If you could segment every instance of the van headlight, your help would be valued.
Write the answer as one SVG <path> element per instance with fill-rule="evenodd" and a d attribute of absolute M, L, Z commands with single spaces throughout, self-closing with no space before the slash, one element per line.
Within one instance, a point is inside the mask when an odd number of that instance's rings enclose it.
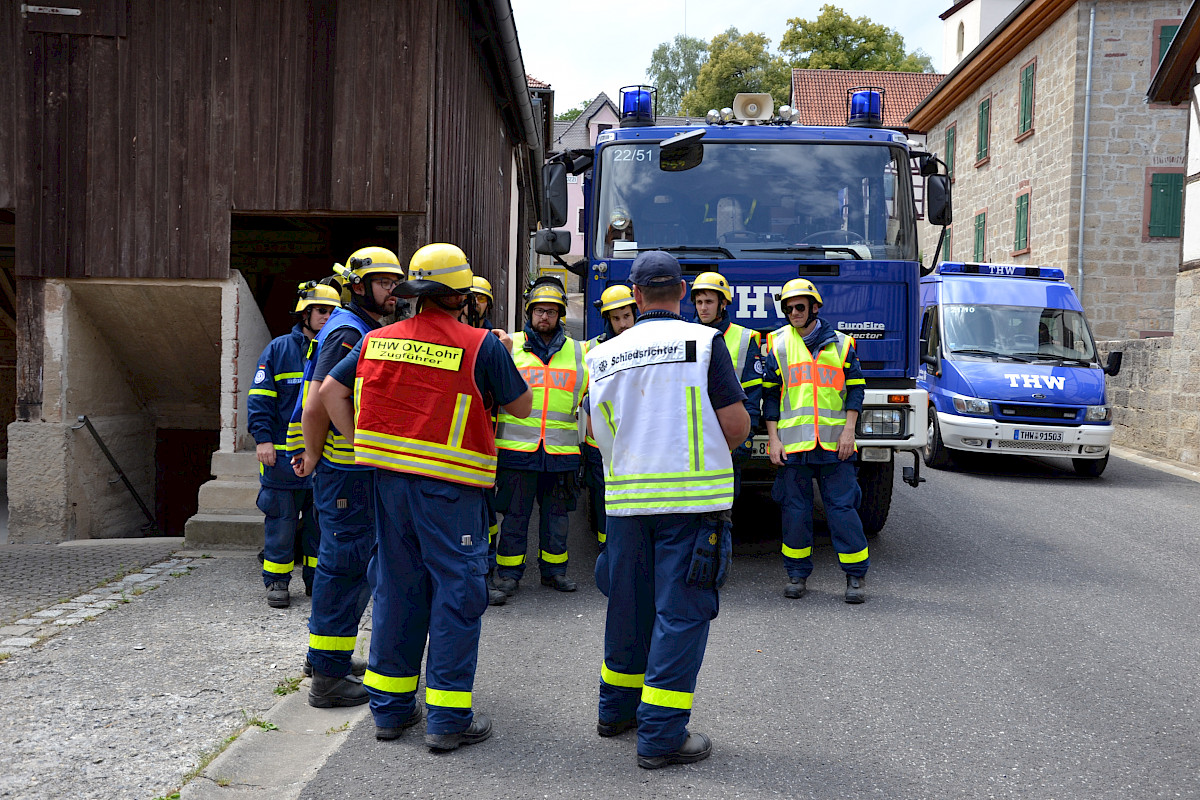
<path fill-rule="evenodd" d="M 984 415 L 990 416 L 992 413 L 990 401 L 977 398 L 955 397 L 952 403 L 959 414 Z"/>
<path fill-rule="evenodd" d="M 1099 406 L 1087 406 L 1086 421 L 1095 421 L 1104 422 L 1111 421 L 1112 417 L 1112 411 L 1110 406 L 1104 405 Z"/>

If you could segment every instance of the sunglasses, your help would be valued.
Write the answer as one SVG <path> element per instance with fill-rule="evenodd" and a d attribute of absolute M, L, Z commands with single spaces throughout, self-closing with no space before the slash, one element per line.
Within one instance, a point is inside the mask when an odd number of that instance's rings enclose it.
<path fill-rule="evenodd" d="M 794 312 L 802 311 L 807 309 L 807 305 L 800 303 L 786 305 L 783 309 L 786 316 L 790 316 Z"/>

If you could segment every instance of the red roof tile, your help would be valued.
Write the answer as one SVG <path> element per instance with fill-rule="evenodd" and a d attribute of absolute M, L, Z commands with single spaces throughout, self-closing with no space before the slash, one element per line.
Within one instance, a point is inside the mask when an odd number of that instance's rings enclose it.
<path fill-rule="evenodd" d="M 903 121 L 945 76 L 941 74 L 880 71 L 817 69 L 794 69 L 792 76 L 792 97 L 799 112 L 798 123 L 803 125 L 840 126 L 846 123 L 848 90 L 862 87 L 878 87 L 884 90 L 884 126 L 900 130 L 909 130 Z"/>
<path fill-rule="evenodd" d="M 527 86 L 530 88 L 538 88 L 542 89 L 551 88 L 550 84 L 542 81 L 531 75 L 527 74 Z"/>

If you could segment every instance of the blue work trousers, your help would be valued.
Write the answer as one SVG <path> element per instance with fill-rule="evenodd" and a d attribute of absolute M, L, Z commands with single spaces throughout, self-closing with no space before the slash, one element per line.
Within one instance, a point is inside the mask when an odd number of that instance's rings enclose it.
<path fill-rule="evenodd" d="M 857 470 L 853 461 L 838 461 L 829 463 L 786 464 L 778 470 L 771 495 L 781 508 L 784 566 L 789 577 L 807 578 L 813 570 L 812 554 L 813 540 L 813 477 L 819 486 L 834 550 L 838 553 L 840 565 L 847 575 L 864 577 L 869 567 L 868 546 L 858 512 L 862 492 L 857 481 Z"/>
<path fill-rule="evenodd" d="M 264 486 L 260 488 L 256 504 L 265 516 L 262 578 L 266 587 L 277 581 L 289 583 L 296 556 L 302 557 L 302 575 L 306 585 L 312 585 L 318 555 L 320 534 L 315 514 L 311 489 L 284 489 Z"/>
<path fill-rule="evenodd" d="M 676 750 L 686 741 L 697 676 L 703 659 L 711 621 L 719 611 L 718 591 L 685 585 L 702 519 L 696 513 L 632 516 L 608 516 L 607 545 L 595 567 L 598 587 L 609 597 L 605 633 L 604 656 L 599 693 L 599 721 L 606 724 L 637 718 L 639 756 L 660 756 Z"/>
<path fill-rule="evenodd" d="M 427 734 L 457 733 L 468 729 L 473 717 L 471 696 L 476 668 L 482 615 L 487 608 L 488 536 L 483 490 L 379 469 L 376 479 L 377 517 L 379 525 L 379 550 L 373 566 L 375 580 L 373 626 L 368 672 L 364 678 L 376 726 L 396 728 L 412 715 L 426 638 L 429 644 L 426 669 Z"/>
<path fill-rule="evenodd" d="M 606 542 L 606 532 L 605 487 L 603 461 L 599 449 L 590 445 L 585 444 L 580 446 L 584 457 L 584 482 L 588 488 L 591 513 L 591 520 L 595 528 L 598 543 L 602 549 Z"/>
<path fill-rule="evenodd" d="M 500 469 L 497 478 L 497 510 L 503 514 L 496 551 L 497 573 L 501 578 L 521 580 L 525 569 L 525 560 L 528 543 L 528 528 L 535 500 L 539 507 L 540 572 L 542 577 L 566 574 L 568 564 L 567 540 L 568 532 L 568 509 L 564 500 L 556 489 L 564 473 Z"/>
<path fill-rule="evenodd" d="M 350 672 L 351 657 L 355 648 L 358 626 L 370 595 L 368 568 L 376 547 L 374 496 L 375 470 L 342 470 L 321 462 L 314 472 L 314 503 L 317 509 L 321 535 L 309 623 L 309 661 L 317 672 L 334 677 L 343 677 Z"/>

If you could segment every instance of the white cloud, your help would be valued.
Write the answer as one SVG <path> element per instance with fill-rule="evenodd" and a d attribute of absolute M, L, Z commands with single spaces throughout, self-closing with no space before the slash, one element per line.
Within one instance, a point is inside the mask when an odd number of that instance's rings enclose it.
<path fill-rule="evenodd" d="M 615 100 L 619 87 L 645 81 L 650 54 L 657 45 L 683 33 L 707 40 L 733 25 L 743 32 L 756 31 L 769 37 L 776 48 L 791 18 L 816 19 L 827 0 L 764 0 L 736 3 L 725 0 L 613 0 L 592 4 L 565 4 L 548 0 L 511 0 L 526 71 L 554 87 L 556 113 L 606 92 Z M 852 3 L 834 3 L 855 17 L 863 16 L 900 32 L 908 50 L 923 49 L 939 67 L 942 60 L 942 22 L 937 15 L 951 6 L 951 2 L 903 4 L 890 0 L 856 0 Z"/>

